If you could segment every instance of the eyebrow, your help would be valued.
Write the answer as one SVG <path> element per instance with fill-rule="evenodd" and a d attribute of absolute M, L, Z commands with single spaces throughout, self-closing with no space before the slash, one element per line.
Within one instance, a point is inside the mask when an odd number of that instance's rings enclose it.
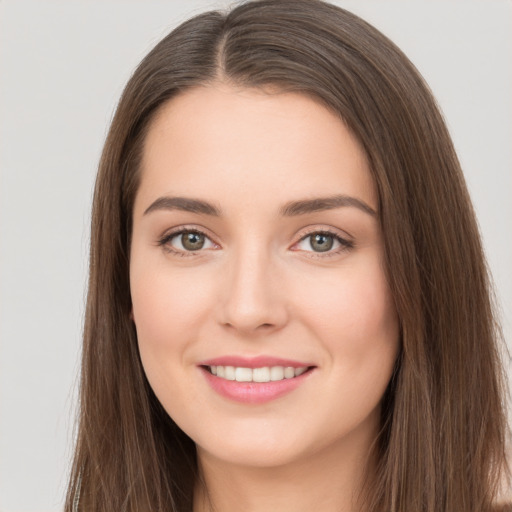
<path fill-rule="evenodd" d="M 334 196 L 304 200 L 292 201 L 284 205 L 280 212 L 284 216 L 295 216 L 334 209 L 342 207 L 354 207 L 372 216 L 376 216 L 377 215 L 376 211 L 365 202 L 355 197 L 344 195 L 334 195 Z"/>
<path fill-rule="evenodd" d="M 179 210 L 194 213 L 219 217 L 221 214 L 219 208 L 206 201 L 197 199 L 181 197 L 169 197 L 161 197 L 156 200 L 144 211 L 144 215 L 157 210 Z"/>
<path fill-rule="evenodd" d="M 336 195 L 328 197 L 293 201 L 285 204 L 280 210 L 280 215 L 289 217 L 297 216 L 344 207 L 354 207 L 372 216 L 377 216 L 376 211 L 365 202 L 357 198 L 345 195 Z M 157 199 L 144 211 L 144 215 L 160 210 L 179 210 L 198 214 L 221 217 L 221 209 L 209 202 L 198 199 L 182 197 L 173 197 L 165 196 Z"/>

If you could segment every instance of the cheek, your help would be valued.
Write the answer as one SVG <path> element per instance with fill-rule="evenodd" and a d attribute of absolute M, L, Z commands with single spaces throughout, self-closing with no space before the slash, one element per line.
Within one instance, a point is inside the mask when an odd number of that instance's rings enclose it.
<path fill-rule="evenodd" d="M 315 291 L 308 294 L 297 292 L 296 296 L 304 297 L 304 310 L 308 312 L 308 322 L 310 329 L 318 335 L 334 359 L 345 367 L 353 369 L 388 368 L 390 362 L 394 363 L 398 347 L 399 331 L 398 320 L 395 308 L 384 273 L 378 260 L 370 257 L 354 265 L 343 268 L 337 273 L 326 276 L 325 280 L 318 279 L 307 288 Z"/>
<path fill-rule="evenodd" d="M 315 312 L 315 328 L 319 334 L 328 355 L 329 381 L 328 387 L 336 398 L 331 405 L 333 417 L 336 417 L 340 424 L 355 425 L 370 417 L 379 422 L 378 408 L 392 375 L 399 349 L 399 322 L 387 282 L 379 265 L 365 265 L 361 269 L 353 268 L 336 283 L 332 282 L 322 300 L 317 300 Z"/>
<path fill-rule="evenodd" d="M 140 357 L 147 379 L 163 406 L 169 411 L 184 408 L 180 397 L 190 395 L 191 391 L 181 389 L 186 381 L 186 373 L 192 363 L 190 349 L 199 336 L 199 330 L 205 321 L 205 317 L 211 309 L 212 284 L 199 272 L 190 272 L 190 269 L 171 269 L 165 260 L 151 262 L 150 257 L 133 258 L 130 276 L 134 323 L 136 327 Z"/>
<path fill-rule="evenodd" d="M 134 263 L 131 275 L 131 289 L 133 308 L 133 315 L 139 337 L 139 342 L 157 344 L 161 343 L 166 346 L 170 343 L 179 342 L 187 332 L 192 336 L 202 317 L 208 310 L 210 305 L 212 292 L 209 280 L 203 279 L 200 273 L 177 269 L 171 272 L 167 265 L 155 266 L 149 264 L 141 269 Z"/>
<path fill-rule="evenodd" d="M 190 355 L 190 348 L 199 336 L 199 330 L 204 321 L 204 317 L 211 309 L 212 283 L 199 272 L 192 272 L 186 269 L 173 269 L 165 262 L 156 261 L 151 264 L 150 255 L 140 258 L 132 258 L 130 273 L 132 302 L 133 306 L 133 319 L 136 327 L 139 351 L 145 374 L 154 392 L 167 412 L 187 409 L 182 397 L 193 398 L 195 391 L 187 388 L 187 372 L 193 361 Z"/>

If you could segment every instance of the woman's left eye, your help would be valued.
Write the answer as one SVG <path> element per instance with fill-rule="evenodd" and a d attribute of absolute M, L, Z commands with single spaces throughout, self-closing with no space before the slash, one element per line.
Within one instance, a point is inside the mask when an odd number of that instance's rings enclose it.
<path fill-rule="evenodd" d="M 308 235 L 301 239 L 296 245 L 297 250 L 321 253 L 336 252 L 341 249 L 354 247 L 352 243 L 334 234 L 327 232 L 316 232 Z"/>

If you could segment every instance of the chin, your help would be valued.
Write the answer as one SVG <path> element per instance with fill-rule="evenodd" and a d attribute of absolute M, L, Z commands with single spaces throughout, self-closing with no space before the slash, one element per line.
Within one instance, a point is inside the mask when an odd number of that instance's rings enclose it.
<path fill-rule="evenodd" d="M 299 461 L 304 455 L 301 450 L 294 449 L 289 446 L 282 446 L 282 439 L 280 445 L 276 450 L 276 444 L 255 443 L 248 447 L 246 443 L 239 445 L 235 444 L 225 445 L 221 447 L 217 446 L 213 449 L 209 449 L 197 446 L 199 458 L 204 460 L 211 459 L 230 465 L 258 469 L 256 468 L 266 469 L 283 467 Z"/>

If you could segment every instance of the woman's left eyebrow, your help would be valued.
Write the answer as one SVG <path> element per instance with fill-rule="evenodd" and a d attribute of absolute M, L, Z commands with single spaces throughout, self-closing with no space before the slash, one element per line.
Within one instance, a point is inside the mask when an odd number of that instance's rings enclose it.
<path fill-rule="evenodd" d="M 284 216 L 295 216 L 344 207 L 355 207 L 372 216 L 376 216 L 377 212 L 365 202 L 362 200 L 351 196 L 343 195 L 336 195 L 327 197 L 309 199 L 287 202 L 281 209 L 280 213 Z"/>

